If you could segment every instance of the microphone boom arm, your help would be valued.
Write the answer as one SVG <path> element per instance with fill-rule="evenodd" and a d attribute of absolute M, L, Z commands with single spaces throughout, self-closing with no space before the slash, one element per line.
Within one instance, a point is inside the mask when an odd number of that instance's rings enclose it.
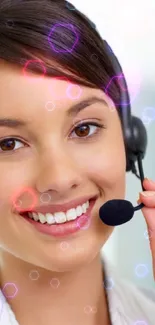
<path fill-rule="evenodd" d="M 137 157 L 138 167 L 140 176 L 136 175 L 141 181 L 142 190 L 145 191 L 143 184 L 144 176 L 144 174 L 142 162 L 142 156 L 139 154 Z M 135 207 L 134 206 L 134 211 L 136 211 L 144 207 L 145 206 L 142 202 L 141 204 Z M 135 170 L 136 172 L 136 167 Z M 134 166 L 135 168 L 135 165 Z"/>

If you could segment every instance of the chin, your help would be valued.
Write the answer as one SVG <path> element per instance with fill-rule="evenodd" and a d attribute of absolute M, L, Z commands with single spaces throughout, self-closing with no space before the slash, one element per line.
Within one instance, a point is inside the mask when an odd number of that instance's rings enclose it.
<path fill-rule="evenodd" d="M 46 253 L 46 257 L 40 258 L 41 264 L 40 266 L 44 268 L 45 269 L 55 272 L 77 271 L 78 268 L 82 268 L 86 266 L 92 262 L 97 256 L 99 256 L 102 245 L 101 244 L 96 246 L 95 245 L 95 249 L 92 245 L 85 247 L 83 245 L 83 249 L 81 248 L 74 250 L 70 248 L 63 252 L 62 251 L 57 254 L 55 253 L 55 258 L 50 256 L 54 256 L 52 253 L 48 258 Z"/>

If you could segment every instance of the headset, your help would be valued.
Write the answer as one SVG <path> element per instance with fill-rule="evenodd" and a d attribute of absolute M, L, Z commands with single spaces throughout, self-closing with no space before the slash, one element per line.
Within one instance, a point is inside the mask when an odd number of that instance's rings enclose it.
<path fill-rule="evenodd" d="M 130 98 L 127 83 L 121 66 L 117 58 L 108 43 L 103 39 L 105 50 L 106 52 L 110 52 L 110 58 L 111 64 L 115 73 L 115 76 L 122 77 L 122 87 L 120 87 L 120 104 L 115 103 L 114 102 L 115 106 L 119 106 L 121 108 L 120 113 L 123 132 L 124 141 L 126 154 L 126 172 L 131 171 L 137 178 L 141 180 L 142 191 L 146 191 L 143 185 L 144 175 L 142 161 L 145 156 L 148 142 L 147 133 L 145 126 L 140 118 L 132 115 L 131 111 Z M 109 225 L 119 225 L 128 221 L 132 218 L 134 212 L 146 206 L 142 203 L 136 207 L 133 207 L 129 201 L 125 201 L 128 202 L 128 207 L 124 205 L 122 200 L 122 205 L 119 210 L 117 214 L 118 216 L 121 211 L 127 214 L 127 209 L 129 209 L 129 213 L 128 218 L 120 218 L 119 224 L 115 224 L 115 222 L 111 216 L 111 221 L 106 219 L 103 221 Z M 105 217 L 106 207 L 105 205 L 101 207 L 100 214 L 103 215 L 102 222 Z M 114 208 L 117 209 L 118 201 L 119 200 L 115 200 L 117 201 L 111 210 L 111 214 Z M 138 162 L 139 176 L 136 169 L 135 162 Z M 122 90 L 125 89 L 125 91 Z M 111 203 L 112 206 L 112 200 Z M 109 211 L 110 214 L 110 208 Z"/>
<path fill-rule="evenodd" d="M 106 40 L 103 39 L 103 43 L 105 51 L 109 57 L 115 75 L 112 77 L 120 77 L 123 79 L 121 80 L 122 88 L 120 85 L 120 104 L 115 103 L 114 102 L 115 106 L 119 106 L 122 126 L 126 156 L 126 172 L 131 171 L 137 178 L 141 180 L 142 191 L 146 191 L 143 186 L 144 174 L 143 170 L 142 161 L 145 157 L 148 141 L 146 128 L 141 119 L 137 117 L 132 115 L 131 110 L 130 99 L 129 92 L 126 80 L 121 66 L 116 56 L 109 45 Z M 131 202 L 123 200 L 110 200 L 103 205 L 100 209 L 100 219 L 106 224 L 111 226 L 115 226 L 123 224 L 131 219 L 135 211 L 136 211 L 146 206 L 142 203 L 134 208 L 131 203 Z M 86 16 L 85 17 L 90 25 L 97 31 L 96 25 Z M 73 10 L 77 10 L 74 6 L 70 4 L 66 1 L 66 5 L 68 9 Z M 138 175 L 135 163 L 136 162 L 138 163 L 139 175 Z M 114 219 L 114 212 L 116 216 Z M 105 92 L 107 93 L 107 89 Z"/>

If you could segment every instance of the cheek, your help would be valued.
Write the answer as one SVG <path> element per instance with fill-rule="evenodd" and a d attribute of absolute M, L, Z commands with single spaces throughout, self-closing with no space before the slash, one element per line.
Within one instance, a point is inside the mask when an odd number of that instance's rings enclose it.
<path fill-rule="evenodd" d="M 2 210 L 4 212 L 7 208 L 9 212 L 10 210 L 10 206 L 12 209 L 13 203 L 14 202 L 10 202 L 15 194 L 19 190 L 28 184 L 32 184 L 27 179 L 31 180 L 28 167 L 26 169 L 26 166 L 22 166 L 22 163 L 17 164 L 17 162 L 15 166 L 11 166 L 11 164 L 10 163 L 8 167 L 7 164 L 3 165 L 1 164 L 0 186 L 0 219 L 1 217 Z"/>
<path fill-rule="evenodd" d="M 125 189 L 126 160 L 124 145 L 121 136 L 119 141 L 118 137 L 117 140 L 111 139 L 111 141 L 107 140 L 107 141 L 103 139 L 103 143 L 94 144 L 90 149 L 88 147 L 83 153 L 83 157 L 81 152 L 81 158 L 78 162 L 78 166 L 81 166 L 81 168 L 84 178 L 88 181 L 95 183 L 100 188 L 105 190 L 108 196 L 108 190 L 110 195 L 111 191 L 113 191 L 113 196 L 116 192 L 116 197 L 120 198 L 124 195 Z"/>

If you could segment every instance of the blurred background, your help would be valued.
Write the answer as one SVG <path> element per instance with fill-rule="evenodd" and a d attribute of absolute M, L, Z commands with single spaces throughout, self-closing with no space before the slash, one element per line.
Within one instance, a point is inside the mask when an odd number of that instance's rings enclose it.
<path fill-rule="evenodd" d="M 146 157 L 143 161 L 144 172 L 144 176 L 155 181 L 155 1 L 153 0 L 107 0 L 95 0 L 94 2 L 79 0 L 71 0 L 70 2 L 78 9 L 88 16 L 96 25 L 97 29 L 101 35 L 108 43 L 118 58 L 123 68 L 128 84 L 130 92 L 132 108 L 132 114 L 141 118 L 147 130 L 148 136 L 148 145 Z M 131 221 L 116 228 L 108 241 L 103 247 L 102 252 L 116 267 L 120 276 L 124 277 L 141 287 L 155 289 L 155 283 L 152 268 L 152 261 L 149 243 L 149 238 L 152 234 L 148 233 L 146 223 L 141 211 L 137 211 Z M 139 197 L 139 192 L 142 191 L 141 186 L 141 182 L 130 171 L 126 175 L 126 199 L 130 201 L 135 206 Z"/>

